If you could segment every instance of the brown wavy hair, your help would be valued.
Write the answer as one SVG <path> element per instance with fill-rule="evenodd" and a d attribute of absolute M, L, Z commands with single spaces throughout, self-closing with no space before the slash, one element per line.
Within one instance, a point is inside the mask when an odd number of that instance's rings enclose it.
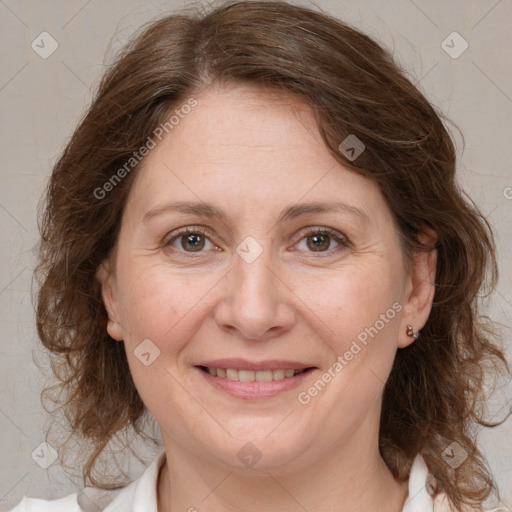
<path fill-rule="evenodd" d="M 95 274 L 101 262 L 111 257 L 118 235 L 123 208 L 139 164 L 99 199 L 97 191 L 146 143 L 148 137 L 180 104 L 214 84 L 250 84 L 297 96 L 313 108 L 323 140 L 338 162 L 378 183 L 403 237 L 407 263 L 416 251 L 429 250 L 418 242 L 418 234 L 427 227 L 437 234 L 438 263 L 432 312 L 417 341 L 398 352 L 384 392 L 379 438 L 381 454 L 396 478 L 407 479 L 415 454 L 422 453 L 433 475 L 456 507 L 481 502 L 497 489 L 477 444 L 474 425 L 484 423 L 484 378 L 508 367 L 491 322 L 479 313 L 479 293 L 492 291 L 498 277 L 492 228 L 456 183 L 456 148 L 439 114 L 385 49 L 355 28 L 323 13 L 275 0 L 228 3 L 208 13 L 182 12 L 153 21 L 131 40 L 101 79 L 92 103 L 54 167 L 46 193 L 40 228 L 42 239 L 40 258 L 35 274 L 38 278 L 37 328 L 42 344 L 48 349 L 57 383 L 42 392 L 55 406 L 51 412 L 63 414 L 69 433 L 62 448 L 74 437 L 83 448 L 82 477 L 97 487 L 111 490 L 125 484 L 111 481 L 95 467 L 111 441 L 120 440 L 122 449 L 130 447 L 127 431 L 158 444 L 158 440 L 144 432 L 148 414 L 131 378 L 123 344 L 112 340 L 106 330 L 107 316 Z M 347 159 L 337 147 L 351 133 L 365 143 L 366 150 L 354 161 Z M 454 441 L 468 453 L 468 459 L 454 471 L 443 461 L 442 452 Z"/>

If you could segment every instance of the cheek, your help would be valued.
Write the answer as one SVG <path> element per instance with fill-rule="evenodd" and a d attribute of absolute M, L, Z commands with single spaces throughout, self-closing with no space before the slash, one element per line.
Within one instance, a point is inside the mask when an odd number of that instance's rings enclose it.
<path fill-rule="evenodd" d="M 314 333 L 316 347 L 324 352 L 322 371 L 317 381 L 310 383 L 310 387 L 301 388 L 300 403 L 305 405 L 311 422 L 319 429 L 323 428 L 321 424 L 324 420 L 325 410 L 329 411 L 331 425 L 337 425 L 341 428 L 356 429 L 382 391 L 391 370 L 396 353 L 398 328 L 401 309 L 400 282 L 396 282 L 397 277 L 392 271 L 382 268 L 376 273 L 374 269 L 353 266 L 342 271 L 310 282 L 303 279 L 295 291 L 307 305 L 302 314 L 307 317 L 310 331 Z M 345 414 L 350 409 L 351 415 Z"/>
<path fill-rule="evenodd" d="M 171 404 L 177 414 L 186 414 L 181 409 L 183 403 L 178 397 L 183 390 L 180 385 L 183 379 L 179 372 L 180 355 L 193 337 L 200 324 L 196 320 L 206 291 L 213 286 L 208 277 L 203 278 L 182 272 L 173 272 L 167 267 L 157 264 L 148 265 L 146 261 L 134 259 L 124 265 L 124 275 L 120 264 L 120 275 L 124 278 L 120 296 L 121 314 L 125 334 L 124 341 L 131 374 L 142 399 L 157 421 L 164 421 L 166 417 L 159 417 L 167 410 L 162 408 L 162 404 Z"/>
<path fill-rule="evenodd" d="M 305 303 L 304 313 L 315 325 L 315 332 L 322 332 L 332 348 L 339 354 L 349 349 L 352 340 L 358 339 L 364 342 L 365 335 L 370 329 L 373 336 L 388 337 L 395 331 L 401 305 L 400 285 L 394 272 L 389 268 L 380 268 L 368 265 L 362 266 L 351 265 L 337 271 L 309 279 L 302 276 L 298 281 L 294 291 Z"/>
<path fill-rule="evenodd" d="M 351 265 L 322 279 L 308 281 L 303 279 L 296 292 L 308 306 L 302 314 L 308 318 L 309 328 L 315 335 L 315 346 L 324 353 L 322 373 L 318 377 L 328 384 L 313 382 L 313 388 L 302 389 L 301 403 L 312 401 L 312 409 L 320 419 L 326 404 L 333 417 L 334 423 L 355 428 L 360 418 L 365 415 L 373 402 L 380 395 L 391 370 L 396 353 L 399 321 L 402 308 L 400 292 L 400 277 L 389 267 L 374 265 Z M 352 420 L 345 417 L 347 409 L 353 412 Z"/>
<path fill-rule="evenodd" d="M 187 318 L 194 315 L 197 306 L 206 299 L 205 295 L 207 291 L 213 287 L 219 276 L 206 273 L 200 275 L 190 272 L 174 271 L 163 265 L 157 264 L 145 267 L 134 262 L 129 266 L 129 270 L 125 275 L 125 286 L 122 291 L 121 304 L 121 315 L 127 335 L 126 341 L 131 345 L 139 343 L 142 339 L 149 338 L 159 345 L 167 349 L 173 346 L 172 341 L 183 339 L 183 331 L 188 324 Z"/>

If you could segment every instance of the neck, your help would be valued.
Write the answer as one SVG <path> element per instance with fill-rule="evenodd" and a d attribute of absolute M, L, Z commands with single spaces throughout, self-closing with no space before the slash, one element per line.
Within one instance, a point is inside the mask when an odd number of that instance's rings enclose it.
<path fill-rule="evenodd" d="M 409 489 L 406 481 L 397 481 L 381 457 L 377 446 L 371 445 L 364 439 L 339 448 L 331 447 L 322 458 L 306 465 L 294 464 L 299 469 L 281 468 L 257 471 L 257 465 L 249 472 L 214 464 L 186 450 L 176 443 L 166 443 L 167 458 L 160 472 L 158 483 L 158 512 L 188 511 L 193 512 L 233 512 L 241 510 L 252 512 L 268 511 L 293 512 L 304 510 L 311 512 L 325 511 L 354 512 L 362 510 L 378 510 L 382 512 L 401 512 Z"/>

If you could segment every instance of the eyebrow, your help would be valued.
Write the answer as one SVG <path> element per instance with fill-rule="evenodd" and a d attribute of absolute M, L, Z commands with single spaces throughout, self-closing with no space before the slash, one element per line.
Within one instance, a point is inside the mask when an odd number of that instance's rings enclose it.
<path fill-rule="evenodd" d="M 302 203 L 290 206 L 281 212 L 277 222 L 291 220 L 306 215 L 314 213 L 330 213 L 335 212 L 349 214 L 358 217 L 365 222 L 369 223 L 370 219 L 364 211 L 352 205 L 338 202 L 313 202 L 309 203 Z M 143 223 L 147 223 L 151 219 L 164 213 L 175 212 L 194 215 L 200 217 L 212 218 L 215 217 L 227 224 L 228 217 L 226 213 L 221 209 L 209 203 L 180 201 L 181 202 L 172 202 L 152 209 L 145 214 L 143 218 Z"/>

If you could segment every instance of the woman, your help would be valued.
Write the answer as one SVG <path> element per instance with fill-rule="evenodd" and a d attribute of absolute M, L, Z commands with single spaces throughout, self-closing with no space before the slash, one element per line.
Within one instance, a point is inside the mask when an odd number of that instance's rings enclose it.
<path fill-rule="evenodd" d="M 360 511 L 476 510 L 496 487 L 470 428 L 481 419 L 483 367 L 497 370 L 507 365 L 489 326 L 478 316 L 477 299 L 490 266 L 491 286 L 496 276 L 492 232 L 475 207 L 464 200 L 455 182 L 455 148 L 438 114 L 382 48 L 364 34 L 324 14 L 279 2 L 238 2 L 201 17 L 168 16 L 148 26 L 105 75 L 93 103 L 52 172 L 42 228 L 41 281 L 37 314 L 39 337 L 55 358 L 55 371 L 65 398 L 61 406 L 75 437 L 84 440 L 83 473 L 91 488 L 52 502 L 24 499 L 15 510 L 93 510 L 106 506 L 105 511 Z M 143 435 L 147 418 L 156 419 L 164 446 L 142 476 L 126 487 L 96 468 L 109 443 L 131 431 Z"/>

